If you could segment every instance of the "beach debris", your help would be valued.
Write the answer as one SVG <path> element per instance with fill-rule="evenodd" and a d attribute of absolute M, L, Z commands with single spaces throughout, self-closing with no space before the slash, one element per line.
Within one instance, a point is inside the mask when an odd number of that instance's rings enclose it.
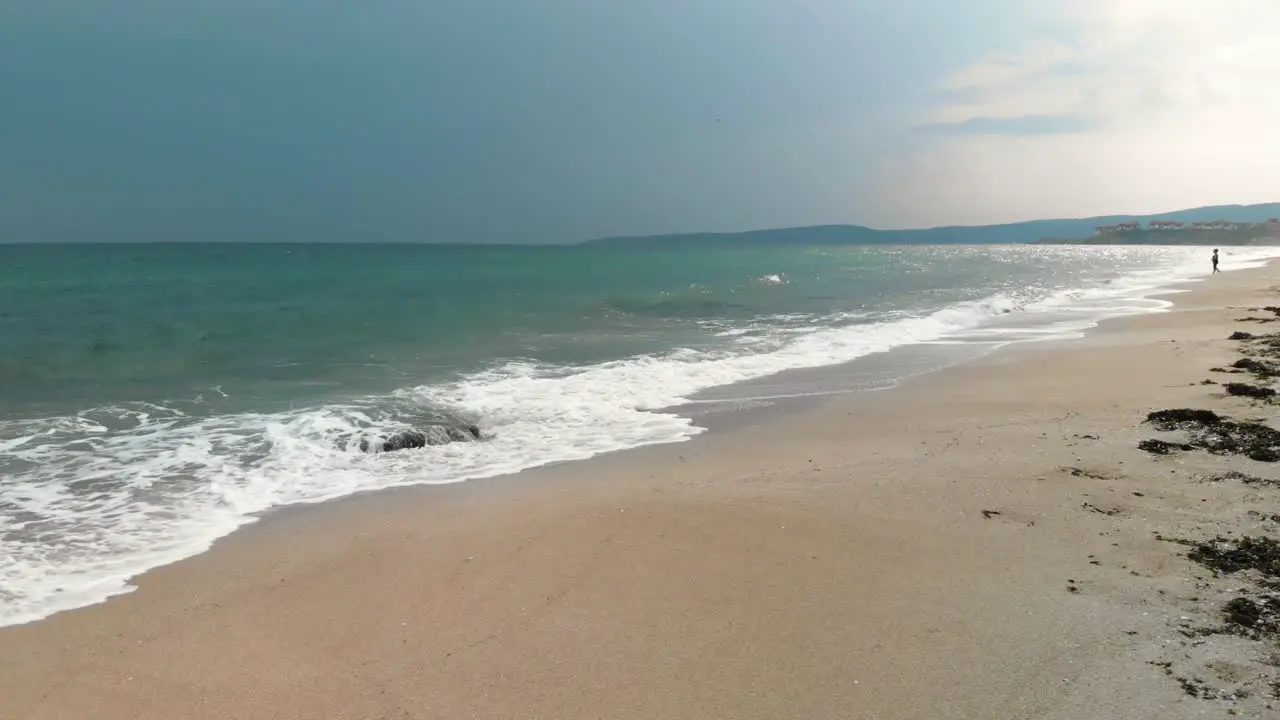
<path fill-rule="evenodd" d="M 1262 423 L 1230 421 L 1209 410 L 1176 409 L 1158 411 L 1148 414 L 1146 421 L 1160 431 L 1187 430 L 1190 436 L 1188 443 L 1172 443 L 1154 440 L 1142 441 L 1138 448 L 1158 454 L 1166 454 L 1173 449 L 1189 450 L 1196 447 L 1218 455 L 1233 454 L 1243 455 L 1257 461 L 1266 462 L 1280 462 L 1280 432 Z"/>
<path fill-rule="evenodd" d="M 1082 508 L 1090 511 L 1109 516 L 1113 516 L 1118 514 L 1122 511 L 1117 508 L 1103 508 L 1088 502 L 1082 503 Z"/>
<path fill-rule="evenodd" d="M 1192 697 L 1203 699 L 1213 699 L 1218 696 L 1217 692 L 1202 680 L 1179 676 L 1175 678 L 1179 683 L 1185 693 Z"/>
<path fill-rule="evenodd" d="M 1266 636 L 1280 634 L 1280 596 L 1272 594 L 1264 594 L 1255 599 L 1246 596 L 1236 597 L 1226 603 L 1222 610 L 1229 631 L 1256 639 Z"/>
<path fill-rule="evenodd" d="M 1253 340 L 1256 336 L 1251 333 L 1243 331 L 1236 331 L 1231 334 L 1228 339 L 1231 340 Z"/>
<path fill-rule="evenodd" d="M 1275 359 L 1280 358 L 1280 332 L 1257 336 L 1248 346 L 1247 353 L 1250 357 L 1243 358 L 1233 363 L 1233 367 L 1247 370 L 1263 378 L 1267 378 L 1280 376 L 1280 364 L 1275 363 Z"/>
<path fill-rule="evenodd" d="M 1139 442 L 1138 448 L 1149 453 L 1161 455 L 1167 455 L 1175 451 L 1190 451 L 1196 449 L 1192 445 L 1185 443 L 1176 443 L 1155 439 L 1148 439 Z"/>
<path fill-rule="evenodd" d="M 1217 575 L 1227 575 L 1246 570 L 1254 570 L 1269 580 L 1280 580 L 1280 542 L 1265 536 L 1245 536 L 1234 539 L 1219 536 L 1214 539 L 1196 544 L 1186 557 L 1210 569 Z"/>
<path fill-rule="evenodd" d="M 1280 369 L 1272 363 L 1262 361 L 1252 358 L 1242 358 L 1235 361 L 1231 367 L 1240 370 L 1248 371 L 1260 377 L 1272 377 L 1280 374 Z"/>
<path fill-rule="evenodd" d="M 1214 454 L 1239 454 L 1261 462 L 1280 462 L 1280 432 L 1261 423 L 1222 421 L 1192 430 L 1191 444 L 1204 449 Z"/>
<path fill-rule="evenodd" d="M 988 519 L 994 516 L 1001 515 L 1001 512 L 997 510 L 982 510 L 981 512 L 984 518 Z"/>
<path fill-rule="evenodd" d="M 1280 480 L 1271 479 L 1252 475 L 1238 471 L 1233 470 L 1220 474 L 1207 476 L 1204 479 L 1210 482 L 1219 482 L 1229 480 L 1233 480 L 1241 482 L 1247 485 L 1273 485 L 1280 486 Z"/>
<path fill-rule="evenodd" d="M 1234 383 L 1227 383 L 1224 387 L 1228 394 L 1234 396 L 1242 396 L 1260 399 L 1273 397 L 1277 394 L 1274 389 L 1243 383 L 1232 382 Z"/>
<path fill-rule="evenodd" d="M 1211 410 L 1180 408 L 1155 411 L 1147 414 L 1146 422 L 1154 426 L 1157 430 L 1170 431 L 1181 429 L 1190 426 L 1210 425 L 1222 422 L 1223 418 Z"/>

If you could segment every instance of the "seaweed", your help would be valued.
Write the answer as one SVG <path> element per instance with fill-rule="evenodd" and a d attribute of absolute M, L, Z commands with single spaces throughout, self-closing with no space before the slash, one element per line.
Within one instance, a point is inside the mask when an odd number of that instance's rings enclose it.
<path fill-rule="evenodd" d="M 1222 422 L 1223 418 L 1211 410 L 1181 408 L 1155 411 L 1148 414 L 1146 420 L 1158 430 L 1165 431 L 1177 430 L 1189 425 L 1212 425 Z"/>
<path fill-rule="evenodd" d="M 1246 456 L 1257 461 L 1268 462 L 1280 462 L 1280 432 L 1262 423 L 1230 421 L 1211 411 L 1182 408 L 1149 413 L 1146 420 L 1158 430 L 1167 431 L 1182 429 L 1189 431 L 1189 443 L 1173 443 L 1156 440 L 1141 441 L 1138 448 L 1157 454 L 1167 454 L 1173 450 L 1203 449 L 1214 454 L 1236 454 Z"/>
<path fill-rule="evenodd" d="M 1190 451 L 1196 449 L 1193 445 L 1185 443 L 1176 443 L 1155 439 L 1147 439 L 1139 442 L 1138 448 L 1150 453 L 1160 455 L 1167 455 L 1174 451 Z"/>
<path fill-rule="evenodd" d="M 1257 600 L 1243 596 L 1234 598 L 1226 603 L 1222 610 L 1228 631 L 1256 639 L 1280 634 L 1280 596 L 1268 595 L 1261 595 Z"/>
<path fill-rule="evenodd" d="M 1227 383 L 1224 387 L 1228 394 L 1234 396 L 1242 396 L 1260 399 L 1274 397 L 1276 393 L 1275 389 L 1242 383 Z"/>
<path fill-rule="evenodd" d="M 1260 377 L 1272 377 L 1280 375 L 1280 368 L 1277 368 L 1274 364 L 1252 358 L 1241 358 L 1232 363 L 1231 367 L 1251 372 Z"/>
<path fill-rule="evenodd" d="M 1192 445 L 1206 450 L 1214 454 L 1239 454 L 1261 462 L 1280 462 L 1280 432 L 1261 423 L 1245 422 L 1219 421 L 1192 429 L 1190 441 Z"/>
<path fill-rule="evenodd" d="M 1209 541 L 1197 544 L 1187 555 L 1189 559 L 1213 570 L 1215 574 L 1228 575 L 1245 570 L 1255 570 L 1268 578 L 1280 579 L 1280 542 L 1265 536 L 1246 536 L 1236 539 L 1230 539 L 1219 536 Z"/>

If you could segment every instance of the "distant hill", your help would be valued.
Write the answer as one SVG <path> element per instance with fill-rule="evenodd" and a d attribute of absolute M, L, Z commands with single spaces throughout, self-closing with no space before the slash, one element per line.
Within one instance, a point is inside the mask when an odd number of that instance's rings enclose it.
<path fill-rule="evenodd" d="M 1244 224 L 1238 228 L 1226 229 L 1190 229 L 1170 230 L 1145 228 L 1122 232 L 1095 234 L 1081 238 L 1046 238 L 1036 242 L 1043 244 L 1115 245 L 1192 245 L 1211 246 L 1272 245 L 1280 244 L 1280 223 L 1260 222 Z"/>
<path fill-rule="evenodd" d="M 1116 215 L 1077 219 L 1057 219 L 984 226 L 961 226 L 899 230 L 881 230 L 855 225 L 833 225 L 760 230 L 732 233 L 698 233 L 606 238 L 588 241 L 593 244 L 628 245 L 653 244 L 671 245 L 716 243 L 749 245 L 796 244 L 860 245 L 867 244 L 954 244 L 1033 243 L 1049 238 L 1081 239 L 1093 236 L 1095 226 L 1156 220 L 1187 222 L 1205 222 L 1215 220 L 1250 223 L 1263 222 L 1271 218 L 1280 218 L 1280 202 L 1268 204 L 1209 206 L 1150 215 Z"/>

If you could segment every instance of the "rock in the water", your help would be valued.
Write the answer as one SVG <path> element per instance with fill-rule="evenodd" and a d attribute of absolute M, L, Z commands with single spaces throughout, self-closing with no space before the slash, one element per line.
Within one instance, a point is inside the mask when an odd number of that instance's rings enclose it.
<path fill-rule="evenodd" d="M 458 441 L 465 442 L 482 439 L 482 435 L 479 426 L 468 424 L 457 427 L 448 427 L 445 432 L 450 441 Z"/>
<path fill-rule="evenodd" d="M 1230 340 L 1253 340 L 1256 336 L 1250 333 L 1242 331 L 1237 331 L 1232 333 L 1229 337 Z"/>
<path fill-rule="evenodd" d="M 484 437 L 479 427 L 473 424 L 464 424 L 456 426 L 433 425 L 419 430 L 405 430 L 396 432 L 378 439 L 361 439 L 358 446 L 362 452 L 387 452 L 443 445 L 453 442 L 469 442 L 483 440 Z"/>
<path fill-rule="evenodd" d="M 1277 392 L 1273 389 L 1244 383 L 1227 383 L 1224 387 L 1228 394 L 1235 396 L 1243 396 L 1261 399 L 1275 396 Z"/>
<path fill-rule="evenodd" d="M 382 448 L 383 451 L 393 451 L 407 449 L 413 449 L 425 447 L 428 443 L 427 434 L 414 431 L 404 431 L 390 436 L 383 441 Z"/>
<path fill-rule="evenodd" d="M 427 434 L 415 431 L 401 431 L 375 441 L 364 439 L 359 442 L 359 447 L 362 452 L 375 452 L 379 451 L 386 452 L 425 447 L 428 443 Z"/>

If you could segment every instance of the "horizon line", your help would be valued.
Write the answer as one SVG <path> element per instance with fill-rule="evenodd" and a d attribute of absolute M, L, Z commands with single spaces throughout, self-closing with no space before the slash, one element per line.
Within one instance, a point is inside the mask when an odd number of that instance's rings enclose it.
<path fill-rule="evenodd" d="M 1118 219 L 1140 219 L 1161 215 L 1191 211 L 1280 205 L 1280 201 L 1256 203 L 1237 203 L 1199 206 L 1147 213 L 1119 213 L 1078 217 L 1043 218 L 976 225 L 944 225 L 909 228 L 877 228 L 852 222 L 772 227 L 725 231 L 717 230 L 597 236 L 581 240 L 537 242 L 439 242 L 428 240 L 281 240 L 149 240 L 145 239 L 123 240 L 12 240 L 0 239 L 0 246 L 33 245 L 329 245 L 430 245 L 440 247 L 570 247 L 610 241 L 657 239 L 680 237 L 704 237 L 727 236 L 787 231 L 844 228 L 856 228 L 879 233 L 900 233 L 997 228 L 1038 223 L 1065 222 L 1089 222 Z"/>

